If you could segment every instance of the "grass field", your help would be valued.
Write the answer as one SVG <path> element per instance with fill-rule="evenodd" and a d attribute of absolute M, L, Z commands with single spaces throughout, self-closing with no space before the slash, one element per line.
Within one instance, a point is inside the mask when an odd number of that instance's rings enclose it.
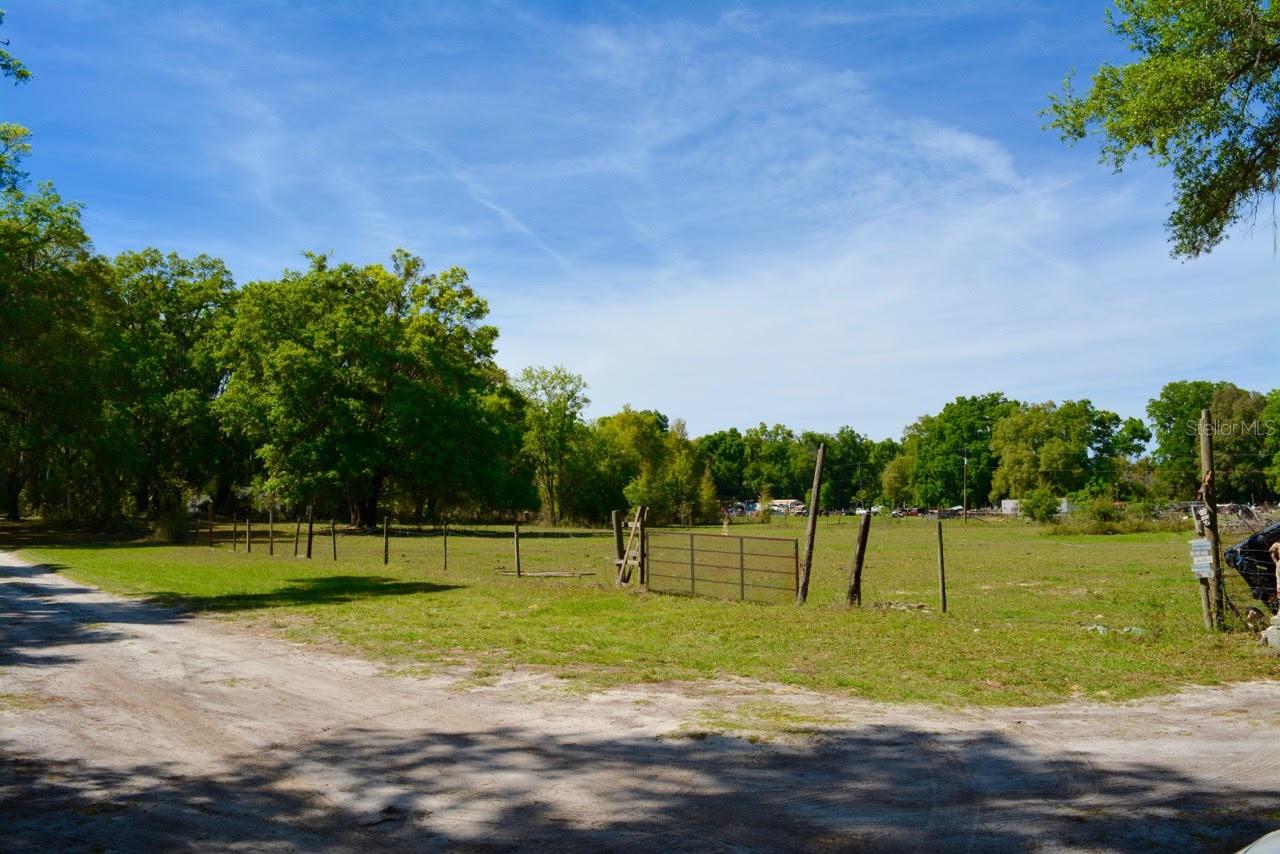
<path fill-rule="evenodd" d="M 317 532 L 314 560 L 292 558 L 292 528 L 276 531 L 276 555 L 268 556 L 263 527 L 256 527 L 253 554 L 229 549 L 230 528 L 219 528 L 217 547 L 97 541 L 20 526 L 0 527 L 0 543 L 83 582 L 265 627 L 292 640 L 341 646 L 364 656 L 428 670 L 447 665 L 471 665 L 480 679 L 514 666 L 544 667 L 584 689 L 627 682 L 714 678 L 727 674 L 887 700 L 955 704 L 1042 704 L 1073 698 L 1119 700 L 1175 690 L 1186 685 L 1280 676 L 1280 660 L 1266 655 L 1247 631 L 1212 636 L 1204 631 L 1184 533 L 1046 537 L 1037 527 L 1017 522 L 952 520 L 946 526 L 949 614 L 937 612 L 935 527 L 922 519 L 874 520 L 864 579 L 864 608 L 847 610 L 843 598 L 857 525 L 854 519 L 823 520 L 819 530 L 810 599 L 807 606 L 746 604 L 621 590 L 612 585 L 612 537 L 604 532 L 527 530 L 521 540 L 523 569 L 597 571 L 587 578 L 516 578 L 495 572 L 513 566 L 510 529 L 483 529 L 449 538 L 449 568 L 444 570 L 439 536 L 394 537 L 390 565 L 383 567 L 381 536 L 338 534 L 339 560 L 333 562 L 327 528 Z M 734 533 L 802 537 L 800 519 L 786 526 L 735 525 Z M 1233 577 L 1232 596 L 1244 607 L 1248 595 Z"/>

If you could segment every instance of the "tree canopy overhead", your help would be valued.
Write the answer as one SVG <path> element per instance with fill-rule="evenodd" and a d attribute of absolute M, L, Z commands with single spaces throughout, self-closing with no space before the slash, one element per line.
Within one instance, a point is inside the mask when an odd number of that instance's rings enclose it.
<path fill-rule="evenodd" d="M 1173 168 L 1176 201 L 1167 222 L 1175 256 L 1193 257 L 1212 251 L 1235 223 L 1252 218 L 1262 203 L 1275 193 L 1280 183 L 1280 6 L 1258 0 L 1116 0 L 1116 12 L 1107 11 L 1108 25 L 1139 58 L 1125 65 L 1103 64 L 1093 76 L 1087 93 L 1076 94 L 1069 74 L 1061 94 L 1053 96 L 1045 114 L 1066 141 L 1079 141 L 1094 133 L 1102 138 L 1101 160 L 1119 171 L 1135 156 L 1146 154 L 1161 166 Z"/>

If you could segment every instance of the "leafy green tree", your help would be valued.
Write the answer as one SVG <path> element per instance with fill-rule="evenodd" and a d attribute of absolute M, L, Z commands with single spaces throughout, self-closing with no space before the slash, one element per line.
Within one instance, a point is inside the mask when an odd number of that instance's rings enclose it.
<path fill-rule="evenodd" d="M 721 504 L 716 485 L 709 466 L 704 465 L 698 481 L 696 500 L 695 514 L 699 521 L 709 522 L 719 518 L 721 511 Z"/>
<path fill-rule="evenodd" d="M 1195 494 L 1199 484 L 1199 420 L 1203 409 L 1210 408 L 1213 416 L 1217 497 L 1224 501 L 1262 500 L 1274 495 L 1260 463 L 1265 459 L 1268 437 L 1267 400 L 1258 393 L 1241 389 L 1230 382 L 1173 381 L 1163 387 L 1158 397 L 1149 401 L 1147 411 L 1154 430 L 1156 446 L 1155 459 L 1159 470 L 1158 479 L 1164 493 L 1171 497 L 1188 498 Z"/>
<path fill-rule="evenodd" d="M 1088 488 L 1094 493 L 1114 495 L 1118 464 L 1141 452 L 1150 436 L 1144 425 L 1135 419 L 1122 420 L 1116 413 L 1097 409 L 1087 400 L 1019 406 L 997 422 L 992 433 L 991 450 L 998 462 L 992 481 L 991 499 L 1022 497 L 1042 487 L 1057 495 L 1064 495 Z"/>
<path fill-rule="evenodd" d="M 995 423 L 1018 406 L 999 392 L 969 397 L 962 396 L 945 405 L 937 415 L 925 415 L 908 428 L 904 440 L 912 442 L 914 463 L 911 478 L 914 500 L 921 504 L 933 506 L 960 504 L 964 490 L 965 459 L 968 458 L 968 492 L 970 496 L 990 495 L 994 463 L 990 448 L 990 440 Z"/>
<path fill-rule="evenodd" d="M 1274 497 L 1280 494 L 1280 389 L 1275 389 L 1267 394 L 1261 418 L 1260 431 L 1262 435 L 1263 448 L 1261 457 L 1270 495 Z"/>
<path fill-rule="evenodd" d="M 1218 384 L 1202 380 L 1169 382 L 1162 388 L 1158 397 L 1148 400 L 1147 415 L 1152 425 L 1156 445 L 1154 456 L 1159 468 L 1159 479 L 1171 497 L 1188 498 L 1194 494 L 1199 484 L 1199 442 L 1197 428 L 1202 410 L 1211 406 L 1214 392 Z"/>
<path fill-rule="evenodd" d="M 95 454 L 104 393 L 107 318 L 113 309 L 105 263 L 96 255 L 81 225 L 80 206 L 63 200 L 50 184 L 43 184 L 30 194 L 14 186 L 0 193 L 0 468 L 5 512 L 11 520 L 20 517 L 23 489 L 30 487 L 38 491 L 35 503 L 68 515 L 93 514 L 103 509 L 99 500 L 102 483 L 93 467 L 101 456 Z"/>
<path fill-rule="evenodd" d="M 1247 502 L 1272 499 L 1274 493 L 1269 486 L 1262 463 L 1266 457 L 1266 427 L 1264 416 L 1267 399 L 1260 393 L 1239 388 L 1228 382 L 1216 388 L 1211 401 L 1214 431 L 1215 493 L 1221 500 Z"/>
<path fill-rule="evenodd" d="M 586 429 L 581 413 L 589 403 L 584 379 L 561 366 L 551 368 L 537 367 L 526 368 L 515 385 L 526 400 L 524 450 L 532 465 L 541 498 L 544 514 L 552 525 L 560 522 L 565 501 L 565 480 L 575 444 Z"/>
<path fill-rule="evenodd" d="M 698 460 L 694 445 L 688 438 L 684 422 L 678 418 L 664 436 L 665 448 L 660 466 L 645 465 L 639 476 L 631 480 L 623 491 L 630 506 L 644 505 L 650 507 L 650 517 L 657 525 L 671 521 L 687 524 L 697 521 L 713 521 L 718 514 L 719 503 L 714 493 L 714 481 L 709 481 L 709 468 Z M 712 494 L 706 494 L 709 486 Z"/>
<path fill-rule="evenodd" d="M 854 497 L 863 485 L 870 467 L 866 439 L 850 427 L 842 427 L 833 435 L 805 432 L 801 438 L 804 447 L 815 454 L 819 444 L 825 444 L 823 487 L 818 508 L 847 508 L 857 501 Z"/>
<path fill-rule="evenodd" d="M 21 186 L 27 176 L 19 167 L 20 161 L 30 153 L 29 138 L 30 134 L 27 128 L 13 123 L 0 122 L 0 189 L 13 189 Z M 13 80 L 16 85 L 30 79 L 31 73 L 23 63 L 6 49 L 9 43 L 7 39 L 0 39 L 0 78 L 6 77 Z M 0 9 L 0 26 L 6 13 Z"/>
<path fill-rule="evenodd" d="M 902 450 L 901 444 L 890 438 L 877 441 L 869 439 L 865 440 L 867 456 L 867 466 L 860 481 L 855 482 L 854 499 L 865 505 L 889 500 L 883 491 L 883 475 L 889 465 Z"/>
<path fill-rule="evenodd" d="M 311 255 L 307 271 L 287 271 L 280 280 L 251 283 L 243 288 L 233 321 L 227 324 L 217 354 L 226 376 L 225 390 L 214 405 L 229 430 L 242 432 L 253 443 L 262 469 L 254 487 L 261 496 L 303 504 L 341 495 L 354 526 L 372 526 L 379 520 L 378 507 L 390 479 L 398 477 L 411 482 L 431 477 L 460 479 L 452 466 L 464 465 L 471 433 L 485 430 L 484 398 L 505 380 L 492 361 L 497 328 L 483 323 L 488 310 L 459 267 L 429 274 L 418 257 L 397 249 L 390 271 L 379 265 L 330 264 L 327 256 Z"/>
<path fill-rule="evenodd" d="M 903 451 L 886 465 L 881 475 L 881 491 L 886 501 L 893 507 L 903 506 L 914 497 L 914 493 L 911 480 L 915 466 L 914 451 L 914 443 L 904 443 Z"/>
<path fill-rule="evenodd" d="M 1045 523 L 1053 521 L 1059 510 L 1060 502 L 1053 490 L 1046 486 L 1038 486 L 1020 500 L 1020 510 L 1022 514 L 1038 522 Z"/>
<path fill-rule="evenodd" d="M 1213 250 L 1231 225 L 1254 214 L 1265 199 L 1275 193 L 1280 169 L 1280 6 L 1261 0 L 1116 0 L 1117 15 L 1108 11 L 1108 25 L 1137 58 L 1125 65 L 1104 64 L 1097 70 L 1085 95 L 1076 95 L 1069 75 L 1061 95 L 1053 96 L 1046 112 L 1065 140 L 1077 141 L 1095 132 L 1102 137 L 1102 160 L 1119 171 L 1140 152 L 1173 171 L 1176 201 L 1167 222 L 1176 256 L 1193 257 Z"/>
<path fill-rule="evenodd" d="M 670 450 L 667 440 L 669 432 L 668 420 L 665 415 L 651 410 L 633 410 L 628 404 L 618 413 L 597 419 L 591 427 L 598 432 L 613 446 L 616 452 L 615 464 L 623 469 L 622 475 L 628 480 L 644 469 L 658 470 L 662 467 Z"/>
<path fill-rule="evenodd" d="M 742 501 L 753 497 L 755 493 L 745 484 L 746 446 L 742 435 L 735 427 L 703 436 L 694 440 L 697 455 L 709 468 L 719 496 L 727 501 Z"/>
<path fill-rule="evenodd" d="M 797 498 L 805 494 L 811 480 L 812 468 L 808 450 L 791 429 L 779 424 L 771 426 L 762 423 L 756 427 L 748 429 L 743 435 L 744 456 L 743 481 L 750 494 L 759 495 L 767 491 L 770 495 Z"/>
<path fill-rule="evenodd" d="M 122 461 L 122 474 L 130 480 L 136 508 L 142 514 L 152 508 L 170 516 L 183 506 L 184 493 L 201 488 L 212 480 L 225 456 L 223 439 L 211 411 L 211 402 L 220 387 L 222 375 L 211 354 L 212 335 L 222 315 L 233 307 L 236 294 L 233 278 L 221 261 L 202 255 L 191 260 L 150 249 L 119 254 L 112 266 L 112 286 L 119 303 L 115 318 L 114 353 L 124 384 L 108 406 L 113 436 L 131 450 Z"/>
<path fill-rule="evenodd" d="M 13 79 L 17 84 L 30 79 L 31 73 L 24 63 L 7 50 L 9 43 L 8 39 L 0 39 L 0 77 L 7 77 Z M 0 25 L 2 25 L 6 12 L 0 9 Z"/>
<path fill-rule="evenodd" d="M 0 122 L 0 190 L 20 188 L 29 176 L 20 168 L 21 161 L 31 153 L 30 134 L 27 128 L 17 124 Z"/>

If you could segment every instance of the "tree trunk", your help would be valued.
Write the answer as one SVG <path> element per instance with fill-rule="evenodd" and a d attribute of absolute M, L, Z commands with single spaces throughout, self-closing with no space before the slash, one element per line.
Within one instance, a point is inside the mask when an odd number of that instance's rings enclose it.
<path fill-rule="evenodd" d="M 5 493 L 7 505 L 6 512 L 6 518 L 10 521 L 19 521 L 21 517 L 20 512 L 20 499 L 22 487 L 22 480 L 20 476 L 12 472 L 5 478 Z"/>
<path fill-rule="evenodd" d="M 375 527 L 378 523 L 378 507 L 386 475 L 378 474 L 373 477 L 368 492 L 362 497 L 349 499 L 351 521 L 352 527 L 365 528 Z"/>

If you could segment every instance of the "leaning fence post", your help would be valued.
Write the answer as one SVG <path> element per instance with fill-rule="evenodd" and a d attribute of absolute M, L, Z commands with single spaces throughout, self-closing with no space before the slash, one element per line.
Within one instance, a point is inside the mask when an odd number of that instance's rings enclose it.
<path fill-rule="evenodd" d="M 331 518 L 331 539 L 333 560 L 336 562 L 338 558 L 337 553 L 336 528 L 336 521 Z"/>
<path fill-rule="evenodd" d="M 383 532 L 383 561 L 385 567 L 389 562 L 389 541 L 388 537 L 389 533 L 389 516 L 384 515 Z"/>
<path fill-rule="evenodd" d="M 613 532 L 616 556 L 615 567 L 621 567 L 623 561 L 625 556 L 625 550 L 623 538 L 622 517 L 621 511 L 613 510 L 611 513 L 611 521 Z"/>
<path fill-rule="evenodd" d="M 861 588 L 862 574 L 872 515 L 868 512 L 861 517 L 860 525 L 849 586 L 846 598 L 846 607 L 856 605 L 860 607 L 862 603 Z"/>
<path fill-rule="evenodd" d="M 296 518 L 295 536 L 293 542 L 293 556 L 295 559 L 298 555 L 300 540 L 300 535 L 302 520 L 300 513 Z"/>
<path fill-rule="evenodd" d="M 313 539 L 314 535 L 313 520 L 313 508 L 310 504 L 307 509 L 307 529 L 306 552 L 306 558 L 311 560 L 313 552 Z"/>
<path fill-rule="evenodd" d="M 947 601 L 945 567 L 942 520 L 939 518 L 937 524 L 938 568 L 939 579 L 941 612 L 946 614 L 947 608 Z"/>
<path fill-rule="evenodd" d="M 522 573 L 521 566 L 520 543 L 520 523 L 516 522 L 513 529 L 514 556 L 515 560 L 515 572 L 517 577 L 521 577 Z"/>
<path fill-rule="evenodd" d="M 799 588 L 797 592 L 797 601 L 801 603 L 806 602 L 810 579 L 816 530 L 822 473 L 825 451 L 825 444 L 819 444 L 816 459 L 807 519 L 804 559 L 800 573 Z"/>
<path fill-rule="evenodd" d="M 273 507 L 268 507 L 268 554 L 272 556 L 274 555 L 274 514 Z"/>

